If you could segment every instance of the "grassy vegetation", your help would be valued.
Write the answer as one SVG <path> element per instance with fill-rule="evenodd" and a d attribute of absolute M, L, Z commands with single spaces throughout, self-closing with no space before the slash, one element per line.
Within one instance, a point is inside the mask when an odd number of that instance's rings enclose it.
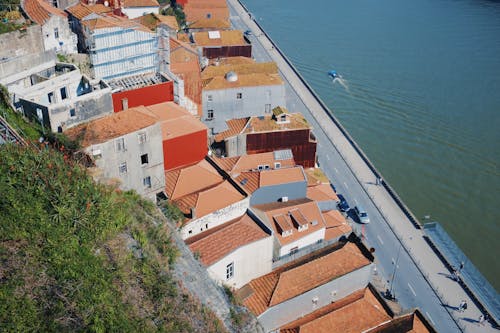
<path fill-rule="evenodd" d="M 181 290 L 173 279 L 170 270 L 178 252 L 170 241 L 170 237 L 161 215 L 151 202 L 143 200 L 133 192 L 122 192 L 116 189 L 94 183 L 83 168 L 66 155 L 53 149 L 39 149 L 15 145 L 2 145 L 0 149 L 0 263 L 0 325 L 5 332 L 43 331 L 144 332 L 152 331 L 171 332 L 220 332 L 222 326 L 215 316 Z"/>
<path fill-rule="evenodd" d="M 181 6 L 177 4 L 175 0 L 171 0 L 170 3 L 170 7 L 162 11 L 163 16 L 164 15 L 168 15 L 175 16 L 178 24 L 181 29 L 186 26 L 186 19 L 185 14 Z"/>

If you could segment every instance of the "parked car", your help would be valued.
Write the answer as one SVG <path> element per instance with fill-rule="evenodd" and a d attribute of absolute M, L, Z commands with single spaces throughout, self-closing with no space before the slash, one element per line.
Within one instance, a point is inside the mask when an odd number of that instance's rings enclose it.
<path fill-rule="evenodd" d="M 349 205 L 343 195 L 339 194 L 337 194 L 337 196 L 339 200 L 337 203 L 337 205 L 340 211 L 345 212 L 347 212 L 349 209 L 350 208 Z"/>
<path fill-rule="evenodd" d="M 252 31 L 250 30 L 246 30 L 244 33 L 244 35 L 249 36 L 253 35 L 252 34 Z"/>
<path fill-rule="evenodd" d="M 354 211 L 360 223 L 366 224 L 370 222 L 369 216 L 362 206 L 355 206 Z"/>

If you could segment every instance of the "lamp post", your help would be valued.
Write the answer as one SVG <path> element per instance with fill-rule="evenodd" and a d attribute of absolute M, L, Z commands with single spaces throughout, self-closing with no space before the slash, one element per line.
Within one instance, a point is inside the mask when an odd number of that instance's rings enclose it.
<path fill-rule="evenodd" d="M 394 265 L 393 273 L 391 278 L 389 290 L 387 292 L 387 297 L 392 300 L 396 300 L 393 289 L 394 287 L 394 282 L 397 271 L 399 261 L 401 252 L 402 245 L 400 241 L 398 252 Z"/>

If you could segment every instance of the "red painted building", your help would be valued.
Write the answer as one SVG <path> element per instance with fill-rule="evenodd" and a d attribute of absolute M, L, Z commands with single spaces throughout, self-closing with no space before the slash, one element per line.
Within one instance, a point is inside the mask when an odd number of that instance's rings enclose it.
<path fill-rule="evenodd" d="M 163 145 L 164 165 L 165 171 L 196 163 L 204 159 L 208 152 L 207 135 L 207 128 L 204 124 L 182 107 L 172 102 L 167 102 L 146 107 L 145 109 L 155 116 L 161 124 Z"/>
<path fill-rule="evenodd" d="M 142 74 L 109 81 L 109 84 L 112 88 L 112 93 L 113 109 L 115 113 L 126 109 L 143 105 L 146 106 L 172 101 L 174 100 L 173 86 L 173 82 L 162 75 L 157 73 L 153 73 L 149 74 Z"/>

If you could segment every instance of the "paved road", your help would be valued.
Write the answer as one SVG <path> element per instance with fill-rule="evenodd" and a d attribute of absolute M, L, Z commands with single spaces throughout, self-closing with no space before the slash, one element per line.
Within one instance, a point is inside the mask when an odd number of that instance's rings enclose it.
<path fill-rule="evenodd" d="M 422 231 L 415 228 L 383 187 L 375 185 L 375 176 L 337 127 L 327 116 L 322 107 L 301 81 L 268 39 L 236 0 L 229 0 L 232 24 L 237 29 L 252 31 L 253 56 L 258 61 L 276 61 L 286 85 L 287 107 L 292 112 L 302 112 L 314 128 L 314 132 L 318 140 L 318 155 L 320 165 L 340 193 L 343 193 L 351 205 L 360 204 L 365 207 L 372 221 L 367 226 L 354 225 L 358 232 L 363 232 L 367 245 L 376 249 L 377 265 L 380 272 L 404 309 L 419 307 L 439 332 L 497 332 L 490 326 L 479 326 L 476 321 L 480 314 L 479 310 L 461 287 L 446 276 L 449 272 L 422 237 Z M 468 309 L 461 314 L 456 308 L 462 299 L 468 301 Z"/>

